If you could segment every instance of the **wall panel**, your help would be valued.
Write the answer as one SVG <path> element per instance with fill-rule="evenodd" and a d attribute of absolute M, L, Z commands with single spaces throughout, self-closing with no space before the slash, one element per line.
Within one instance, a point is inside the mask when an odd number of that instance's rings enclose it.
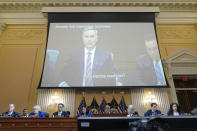
<path fill-rule="evenodd" d="M 32 109 L 32 105 L 35 105 L 37 102 L 37 91 L 36 89 L 38 85 L 41 73 L 41 70 L 44 56 L 46 36 L 46 25 L 7 25 L 4 31 L 0 40 L 0 94 L 1 98 L 6 98 L 4 99 L 0 99 L 0 112 L 6 111 L 9 103 L 13 103 L 16 104 L 16 111 L 21 112 L 23 108 L 27 108 Z"/>
<path fill-rule="evenodd" d="M 158 24 L 157 27 L 158 38 L 160 50 L 161 55 L 162 59 L 166 58 L 166 57 L 171 55 L 185 48 L 187 48 L 193 51 L 197 52 L 197 28 L 196 24 Z M 167 93 L 168 95 L 169 103 L 173 103 L 171 94 L 170 89 L 167 89 Z M 167 110 L 167 106 L 163 109 L 161 109 L 165 111 Z M 157 90 L 157 95 L 159 95 L 159 93 Z M 166 97 L 165 95 L 163 94 Z"/>

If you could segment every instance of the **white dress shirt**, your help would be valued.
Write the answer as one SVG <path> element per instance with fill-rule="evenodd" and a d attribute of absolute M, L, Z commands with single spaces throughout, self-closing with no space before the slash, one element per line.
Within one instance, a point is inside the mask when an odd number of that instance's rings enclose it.
<path fill-rule="evenodd" d="M 58 112 L 58 116 L 61 116 L 62 115 L 62 111 L 60 112 Z"/>
<path fill-rule="evenodd" d="M 11 116 L 13 112 L 12 110 L 12 112 L 8 112 L 8 116 Z"/>
<path fill-rule="evenodd" d="M 175 116 L 179 116 L 179 113 L 177 112 L 173 112 L 174 117 Z"/>
<path fill-rule="evenodd" d="M 158 61 L 158 62 L 162 76 L 163 80 L 164 83 L 162 84 L 166 84 L 165 80 L 164 73 L 161 60 Z M 155 60 L 153 61 L 154 69 L 156 68 L 156 65 L 157 61 Z"/>

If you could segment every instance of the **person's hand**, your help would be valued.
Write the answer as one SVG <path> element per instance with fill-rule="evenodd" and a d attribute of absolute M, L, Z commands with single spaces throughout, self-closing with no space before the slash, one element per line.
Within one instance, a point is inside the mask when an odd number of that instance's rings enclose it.
<path fill-rule="evenodd" d="M 64 81 L 62 82 L 57 86 L 60 87 L 69 87 L 69 85 Z"/>

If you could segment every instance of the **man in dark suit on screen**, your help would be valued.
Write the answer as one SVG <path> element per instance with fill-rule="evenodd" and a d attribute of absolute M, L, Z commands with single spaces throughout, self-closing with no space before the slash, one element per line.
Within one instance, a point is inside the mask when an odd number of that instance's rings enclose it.
<path fill-rule="evenodd" d="M 145 45 L 147 53 L 141 55 L 137 57 L 136 62 L 137 65 L 136 70 L 134 77 L 133 85 L 142 86 L 146 86 L 146 85 L 150 86 L 159 85 L 166 85 L 166 83 L 163 70 L 162 63 L 160 58 L 159 51 L 156 40 L 155 40 L 153 36 L 148 36 L 145 40 Z"/>
<path fill-rule="evenodd" d="M 93 86 L 114 86 L 118 83 L 116 78 L 116 74 L 113 61 L 113 54 L 107 51 L 98 48 L 96 45 L 98 38 L 98 32 L 94 27 L 90 26 L 87 26 L 83 31 L 82 37 L 84 46 L 84 48 L 82 49 L 72 53 L 68 58 L 68 59 L 65 64 L 61 77 L 62 81 L 60 82 L 59 87 L 76 86 L 86 86 L 84 87 Z"/>

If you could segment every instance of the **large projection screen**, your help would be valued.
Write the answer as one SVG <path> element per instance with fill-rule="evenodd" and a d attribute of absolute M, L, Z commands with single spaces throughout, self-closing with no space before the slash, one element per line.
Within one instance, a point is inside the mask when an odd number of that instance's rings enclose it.
<path fill-rule="evenodd" d="M 83 88 L 87 87 L 92 88 L 98 87 L 103 88 L 111 87 L 118 88 L 153 87 L 157 88 L 162 87 L 168 87 L 160 55 L 155 28 L 154 17 L 154 13 L 49 13 L 49 22 L 47 46 L 42 76 L 40 84 L 40 88 Z"/>

